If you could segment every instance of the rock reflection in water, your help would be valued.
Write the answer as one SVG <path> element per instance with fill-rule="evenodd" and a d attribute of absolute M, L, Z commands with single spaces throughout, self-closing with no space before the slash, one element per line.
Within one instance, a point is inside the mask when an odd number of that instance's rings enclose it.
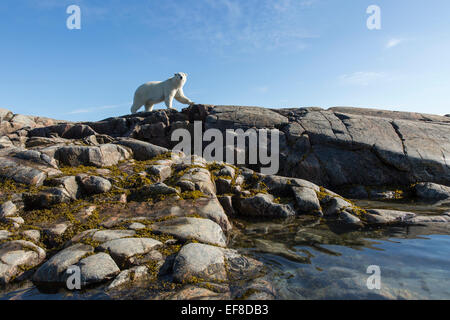
<path fill-rule="evenodd" d="M 450 227 L 440 224 L 403 227 L 399 226 L 365 229 L 350 229 L 338 224 L 324 223 L 310 217 L 299 217 L 295 219 L 272 221 L 240 221 L 236 224 L 240 227 L 233 240 L 232 246 L 248 253 L 267 264 L 270 278 L 274 279 L 274 285 L 277 292 L 277 298 L 284 299 L 450 299 Z M 439 206 L 433 207 L 428 204 L 397 204 L 394 209 L 417 212 L 423 214 L 435 214 L 448 211 L 448 207 Z M 367 278 L 371 275 L 366 273 L 369 265 L 377 265 L 381 267 L 382 285 L 381 290 L 369 290 L 366 284 Z M 364 206 L 373 208 L 392 209 L 392 203 L 367 201 Z"/>

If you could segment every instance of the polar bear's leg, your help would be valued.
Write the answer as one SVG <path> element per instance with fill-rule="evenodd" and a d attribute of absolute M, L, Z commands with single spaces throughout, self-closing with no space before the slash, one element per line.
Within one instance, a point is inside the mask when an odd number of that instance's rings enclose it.
<path fill-rule="evenodd" d="M 175 95 L 175 99 L 181 103 L 186 104 L 193 104 L 194 102 L 190 100 L 190 99 L 185 96 L 183 91 L 181 87 L 180 89 L 178 89 Z"/>
<path fill-rule="evenodd" d="M 134 102 L 131 108 L 131 111 L 133 114 L 137 112 L 138 110 L 142 105 L 137 104 L 139 103 Z"/>
<path fill-rule="evenodd" d="M 168 109 L 176 110 L 176 109 L 172 107 L 173 100 L 175 95 L 176 91 L 172 91 L 174 92 L 170 92 L 170 93 L 165 99 L 165 104 Z"/>
<path fill-rule="evenodd" d="M 153 110 L 154 104 L 152 103 L 147 102 L 145 105 L 145 108 L 146 112 L 151 112 Z"/>

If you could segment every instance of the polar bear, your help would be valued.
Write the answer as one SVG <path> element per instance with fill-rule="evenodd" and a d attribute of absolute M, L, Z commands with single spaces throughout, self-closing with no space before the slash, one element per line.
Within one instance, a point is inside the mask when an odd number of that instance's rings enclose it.
<path fill-rule="evenodd" d="M 168 109 L 177 110 L 171 106 L 174 98 L 181 103 L 186 104 L 195 104 L 190 99 L 184 96 L 183 87 L 187 79 L 187 74 L 180 72 L 173 75 L 173 77 L 161 82 L 161 81 L 148 82 L 140 86 L 135 92 L 133 104 L 130 111 L 134 114 L 139 110 L 141 106 L 145 105 L 146 112 L 152 111 L 154 105 L 163 101 Z"/>

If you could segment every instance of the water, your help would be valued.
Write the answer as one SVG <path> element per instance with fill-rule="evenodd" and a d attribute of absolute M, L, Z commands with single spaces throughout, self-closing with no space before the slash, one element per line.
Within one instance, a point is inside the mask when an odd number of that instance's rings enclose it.
<path fill-rule="evenodd" d="M 334 225 L 320 224 L 310 218 L 299 218 L 289 221 L 280 221 L 271 223 L 242 221 L 241 231 L 232 242 L 234 246 L 266 263 L 270 270 L 267 277 L 274 280 L 279 299 L 450 299 L 450 228 L 446 226 L 420 227 L 393 227 L 360 231 L 350 230 Z M 437 214 L 449 209 L 444 207 L 435 208 L 425 204 L 395 204 L 395 209 L 427 214 Z M 367 285 L 368 274 L 366 269 L 372 265 L 379 266 L 381 271 L 381 290 L 368 290 Z M 364 201 L 365 207 L 380 208 L 393 208 L 392 203 L 374 202 Z"/>
<path fill-rule="evenodd" d="M 345 229 L 338 225 L 323 223 L 312 217 L 299 217 L 291 220 L 261 221 L 235 220 L 235 231 L 230 246 L 263 261 L 267 267 L 267 278 L 272 281 L 277 292 L 277 299 L 450 299 L 450 226 L 412 227 L 395 227 L 360 230 Z M 69 292 L 61 289 L 57 292 L 49 293 L 41 292 L 28 281 L 19 285 L 11 286 L 0 291 L 0 299 L 109 299 L 102 286 L 79 292 Z M 389 208 L 425 214 L 438 214 L 449 209 L 445 206 L 431 206 L 427 204 L 376 202 L 363 201 L 358 204 L 367 208 Z M 369 275 L 366 268 L 371 265 L 378 265 L 381 271 L 381 290 L 369 290 L 366 283 Z M 150 298 L 142 291 L 126 292 L 127 297 L 142 298 Z"/>

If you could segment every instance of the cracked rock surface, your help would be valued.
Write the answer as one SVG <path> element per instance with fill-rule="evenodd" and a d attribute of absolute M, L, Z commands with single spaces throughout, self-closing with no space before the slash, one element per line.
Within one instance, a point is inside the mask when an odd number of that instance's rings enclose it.
<path fill-rule="evenodd" d="M 351 194 L 353 199 L 425 200 L 440 203 L 450 199 L 450 118 L 423 114 L 339 107 L 326 110 L 318 108 L 270 109 L 254 107 L 193 105 L 179 112 L 163 110 L 111 118 L 95 122 L 74 123 L 38 117 L 18 115 L 0 108 L 0 286 L 30 280 L 39 288 L 48 287 L 63 289 L 75 266 L 79 268 L 82 288 L 101 287 L 113 297 L 120 298 L 124 288 L 141 284 L 157 299 L 274 299 L 276 295 L 264 263 L 255 258 L 250 250 L 233 250 L 234 239 L 240 235 L 246 220 L 256 219 L 258 231 L 283 233 L 283 228 L 275 230 L 271 220 L 291 221 L 300 218 L 311 219 L 311 226 L 294 230 L 297 241 L 323 242 L 321 227 L 330 224 L 341 225 L 351 230 L 362 230 L 387 226 L 450 225 L 449 213 L 431 214 L 359 206 L 343 195 Z M 251 164 L 239 166 L 172 151 L 171 133 L 178 128 L 192 129 L 196 120 L 203 121 L 202 130 L 213 128 L 224 132 L 228 129 L 278 130 L 280 137 L 280 169 L 277 175 L 259 174 L 260 166 Z M 284 243 L 261 238 L 250 241 L 256 251 L 279 255 L 291 261 L 308 264 L 309 257 L 296 254 Z"/>

